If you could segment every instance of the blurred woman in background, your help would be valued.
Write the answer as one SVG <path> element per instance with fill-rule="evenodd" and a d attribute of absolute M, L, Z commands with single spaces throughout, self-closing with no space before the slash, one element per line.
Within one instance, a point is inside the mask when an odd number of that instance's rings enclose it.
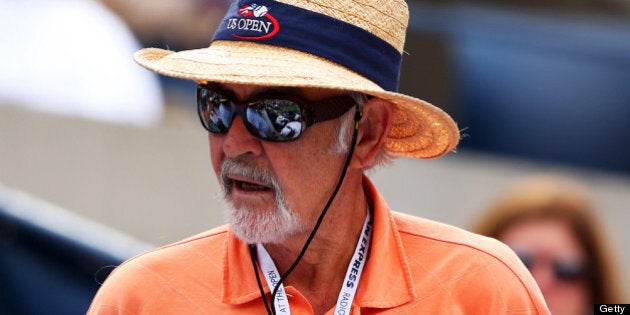
<path fill-rule="evenodd" d="M 529 269 L 536 280 L 545 298 L 551 312 L 555 315 L 569 314 L 573 315 L 593 313 L 593 303 L 622 303 L 623 296 L 620 281 L 622 277 L 615 268 L 612 253 L 596 214 L 594 206 L 584 188 L 574 181 L 557 175 L 543 174 L 527 178 L 511 187 L 496 199 L 473 226 L 471 231 L 495 238 L 505 243 L 513 249 Z"/>

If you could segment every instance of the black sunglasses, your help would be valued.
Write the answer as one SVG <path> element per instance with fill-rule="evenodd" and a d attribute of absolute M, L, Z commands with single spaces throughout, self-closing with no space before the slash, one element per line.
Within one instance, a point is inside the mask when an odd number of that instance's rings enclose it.
<path fill-rule="evenodd" d="M 576 281 L 585 278 L 588 272 L 586 264 L 582 260 L 552 259 L 551 264 L 552 270 L 555 278 L 562 281 Z M 537 264 L 540 263 L 534 255 L 520 252 L 516 252 L 517 255 L 526 267 L 530 270 Z"/>
<path fill-rule="evenodd" d="M 314 102 L 307 102 L 294 95 L 283 93 L 273 93 L 257 95 L 243 102 L 236 102 L 232 93 L 211 85 L 199 85 L 197 89 L 197 98 L 198 112 L 201 122 L 205 129 L 214 134 L 228 133 L 236 114 L 240 116 L 249 132 L 260 139 L 276 142 L 285 142 L 298 139 L 307 127 L 315 123 L 337 118 L 341 116 L 357 103 L 347 94 Z"/>

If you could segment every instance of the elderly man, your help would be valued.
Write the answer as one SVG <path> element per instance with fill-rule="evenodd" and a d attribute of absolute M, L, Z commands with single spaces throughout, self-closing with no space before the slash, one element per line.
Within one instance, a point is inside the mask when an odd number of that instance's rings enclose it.
<path fill-rule="evenodd" d="M 211 161 L 224 193 L 223 198 L 229 224 L 133 258 L 117 268 L 103 284 L 89 310 L 89 314 L 543 314 L 549 313 L 538 288 L 525 267 L 511 251 L 501 243 L 446 225 L 392 211 L 363 172 L 396 156 L 435 158 L 452 150 L 460 139 L 457 127 L 448 115 L 426 102 L 396 92 L 408 17 L 407 5 L 401 0 L 293 0 L 240 1 L 232 5 L 208 48 L 174 53 L 158 49 L 143 49 L 134 56 L 139 64 L 161 74 L 198 81 L 198 111 L 203 126 L 208 130 Z"/>

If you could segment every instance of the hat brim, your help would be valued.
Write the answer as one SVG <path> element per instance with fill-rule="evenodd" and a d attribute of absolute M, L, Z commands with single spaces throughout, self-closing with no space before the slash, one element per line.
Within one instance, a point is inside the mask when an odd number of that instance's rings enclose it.
<path fill-rule="evenodd" d="M 215 41 L 207 48 L 176 52 L 154 48 L 145 48 L 135 53 L 134 58 L 141 66 L 160 74 L 173 77 L 198 81 L 260 85 L 270 86 L 315 87 L 360 92 L 388 100 L 395 104 L 392 128 L 386 138 L 385 145 L 388 152 L 394 155 L 421 158 L 433 158 L 441 156 L 454 149 L 459 140 L 459 132 L 455 123 L 450 116 L 438 108 L 422 100 L 402 94 L 386 91 L 368 79 L 340 65 L 323 58 L 297 50 L 249 42 L 229 41 Z"/>

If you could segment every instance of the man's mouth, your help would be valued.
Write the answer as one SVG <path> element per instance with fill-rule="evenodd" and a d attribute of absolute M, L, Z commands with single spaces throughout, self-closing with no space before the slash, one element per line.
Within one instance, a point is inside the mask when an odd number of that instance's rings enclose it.
<path fill-rule="evenodd" d="M 257 181 L 248 178 L 232 175 L 228 175 L 224 177 L 224 182 L 227 187 L 232 189 L 236 189 L 247 192 L 253 192 L 272 191 L 273 189 L 271 185 Z"/>

